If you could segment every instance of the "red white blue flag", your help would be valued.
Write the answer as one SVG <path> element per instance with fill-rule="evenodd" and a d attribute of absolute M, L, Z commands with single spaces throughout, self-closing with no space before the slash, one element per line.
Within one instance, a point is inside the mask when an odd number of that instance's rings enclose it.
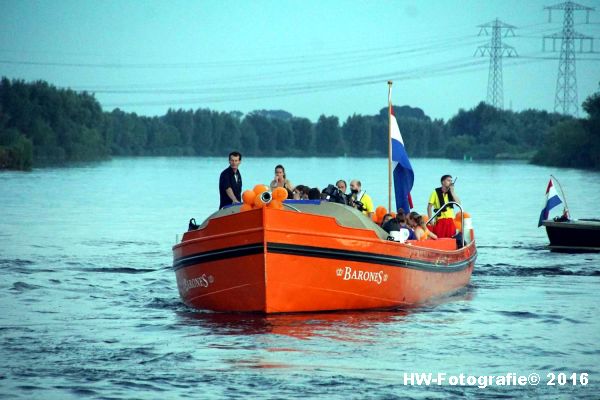
<path fill-rule="evenodd" d="M 542 221 L 548 219 L 550 210 L 555 207 L 562 203 L 562 201 L 558 195 L 551 179 L 550 178 L 546 191 L 546 199 L 545 206 L 542 210 L 539 218 L 538 227 L 542 225 Z"/>
<path fill-rule="evenodd" d="M 414 182 L 414 173 L 404 146 L 404 143 L 395 117 L 393 114 L 393 108 L 390 107 L 391 110 L 390 121 L 392 149 L 392 162 L 393 176 L 396 204 L 397 209 L 401 208 L 408 213 L 412 207 L 412 200 L 410 195 Z"/>

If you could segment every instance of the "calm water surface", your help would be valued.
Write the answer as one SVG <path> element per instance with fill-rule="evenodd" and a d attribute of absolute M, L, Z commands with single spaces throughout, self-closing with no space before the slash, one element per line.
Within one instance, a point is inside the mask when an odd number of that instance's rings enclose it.
<path fill-rule="evenodd" d="M 425 211 L 428 195 L 443 173 L 458 176 L 457 192 L 473 218 L 480 254 L 470 286 L 457 294 L 413 310 L 281 315 L 272 316 L 217 314 L 190 310 L 181 304 L 171 266 L 171 247 L 192 216 L 201 221 L 218 206 L 217 182 L 220 171 L 227 166 L 226 159 L 160 158 L 135 158 L 69 168 L 0 173 L 0 399 L 68 398 L 130 399 L 211 398 L 453 398 L 598 398 L 600 377 L 600 254 L 565 255 L 547 252 L 545 232 L 536 226 L 550 172 L 562 179 L 573 217 L 599 217 L 600 174 L 569 169 L 550 169 L 518 163 L 487 163 L 413 159 L 416 179 L 413 197 L 418 210 Z M 244 159 L 241 168 L 246 188 L 271 179 L 274 165 L 283 162 L 293 183 L 322 187 L 340 178 L 359 178 L 378 206 L 387 204 L 387 165 L 383 159 Z M 511 386 L 405 385 L 405 375 L 412 372 L 457 375 L 540 375 L 540 385 Z M 548 373 L 566 373 L 569 378 L 566 385 L 547 386 Z M 571 374 L 589 373 L 588 385 L 572 385 Z"/>

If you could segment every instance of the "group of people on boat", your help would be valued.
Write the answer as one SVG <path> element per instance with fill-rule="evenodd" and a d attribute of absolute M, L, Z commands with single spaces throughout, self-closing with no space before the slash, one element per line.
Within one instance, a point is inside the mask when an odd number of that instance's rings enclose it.
<path fill-rule="evenodd" d="M 454 182 L 451 175 L 443 175 L 440 180 L 441 186 L 434 189 L 429 198 L 427 209 L 427 220 L 419 212 L 412 211 L 406 214 L 404 210 L 400 208 L 395 216 L 388 214 L 384 215 L 381 224 L 382 228 L 388 232 L 407 229 L 409 233 L 408 240 L 414 239 L 421 240 L 456 237 L 457 229 L 454 218 L 453 202 L 460 203 L 460 200 L 457 195 L 454 188 Z"/>
<path fill-rule="evenodd" d="M 322 190 L 316 187 L 311 187 L 301 184 L 294 186 L 286 175 L 284 166 L 279 164 L 275 168 L 275 174 L 274 178 L 270 183 L 270 188 L 274 189 L 278 187 L 282 187 L 288 191 L 288 199 L 292 200 L 324 200 L 341 203 L 357 208 L 368 216 L 372 217 L 374 210 L 372 199 L 366 192 L 361 190 L 361 183 L 358 179 L 350 181 L 350 193 L 346 194 L 347 184 L 345 180 L 338 180 L 335 187 L 331 185 Z"/>
<path fill-rule="evenodd" d="M 422 240 L 455 237 L 457 231 L 454 220 L 453 202 L 461 203 L 455 191 L 452 176 L 444 174 L 441 178 L 441 186 L 434 189 L 429 198 L 427 209 L 427 221 L 424 216 L 414 211 L 408 213 L 400 207 L 395 214 L 384 214 L 381 223 L 381 227 L 388 232 L 397 231 L 406 228 L 409 232 L 408 240 Z M 285 169 L 282 165 L 276 165 L 274 173 L 274 177 L 269 186 L 272 190 L 281 187 L 288 191 L 288 199 L 301 200 L 323 200 L 341 203 L 356 208 L 367 216 L 372 218 L 375 211 L 371 197 L 363 190 L 360 180 L 355 179 L 350 181 L 350 193 L 346 194 L 347 186 L 346 181 L 342 179 L 322 190 L 300 184 L 295 187 L 286 176 Z M 219 208 L 242 202 L 242 179 L 239 167 L 242 160 L 241 153 L 234 151 L 229 154 L 229 167 L 222 171 L 219 180 L 220 203 Z"/>
<path fill-rule="evenodd" d="M 405 228 L 408 231 L 407 240 L 419 240 L 438 239 L 438 236 L 434 233 L 430 231 L 423 216 L 417 212 L 413 211 L 406 214 L 402 208 L 400 208 L 395 215 L 391 214 L 384 214 L 381 224 L 382 229 L 389 233 L 395 231 L 400 231 Z"/>

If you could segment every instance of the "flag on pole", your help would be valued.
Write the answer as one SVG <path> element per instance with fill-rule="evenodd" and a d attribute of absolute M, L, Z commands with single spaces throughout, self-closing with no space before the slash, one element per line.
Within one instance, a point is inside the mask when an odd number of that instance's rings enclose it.
<path fill-rule="evenodd" d="M 390 106 L 390 122 L 392 149 L 392 162 L 394 189 L 397 209 L 402 208 L 406 213 L 410 212 L 412 205 L 412 200 L 410 194 L 414 181 L 414 173 L 404 146 L 404 143 L 395 117 L 393 113 L 393 108 Z"/>
<path fill-rule="evenodd" d="M 548 219 L 550 210 L 555 207 L 562 203 L 562 201 L 558 195 L 551 179 L 550 179 L 547 187 L 545 196 L 546 196 L 545 206 L 542 210 L 539 218 L 538 227 L 542 225 L 542 221 Z"/>

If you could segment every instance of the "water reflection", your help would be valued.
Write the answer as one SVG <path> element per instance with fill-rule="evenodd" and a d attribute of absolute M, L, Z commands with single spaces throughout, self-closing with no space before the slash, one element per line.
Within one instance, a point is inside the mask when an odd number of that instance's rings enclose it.
<path fill-rule="evenodd" d="M 461 301 L 472 301 L 475 289 L 472 285 L 450 295 L 435 299 L 417 307 L 406 307 L 390 310 L 348 311 L 312 313 L 300 313 L 267 315 L 250 313 L 220 313 L 188 309 L 176 311 L 181 324 L 201 327 L 212 334 L 233 335 L 250 335 L 273 334 L 284 335 L 300 339 L 308 339 L 313 337 L 328 338 L 340 341 L 366 341 L 368 336 L 364 332 L 373 329 L 381 329 L 381 325 L 390 324 L 403 324 L 414 313 L 425 313 L 438 311 L 438 307 L 455 304 Z"/>
<path fill-rule="evenodd" d="M 242 334 L 246 335 L 277 334 L 290 336 L 301 339 L 307 339 L 314 336 L 329 337 L 341 340 L 351 340 L 349 333 L 353 330 L 363 330 L 378 324 L 383 324 L 391 322 L 401 322 L 409 312 L 408 310 L 395 310 L 393 311 L 364 311 L 342 312 L 283 314 L 268 315 L 244 313 L 221 313 L 186 311 L 177 313 L 183 324 L 194 325 L 210 330 L 214 334 L 237 335 Z"/>

